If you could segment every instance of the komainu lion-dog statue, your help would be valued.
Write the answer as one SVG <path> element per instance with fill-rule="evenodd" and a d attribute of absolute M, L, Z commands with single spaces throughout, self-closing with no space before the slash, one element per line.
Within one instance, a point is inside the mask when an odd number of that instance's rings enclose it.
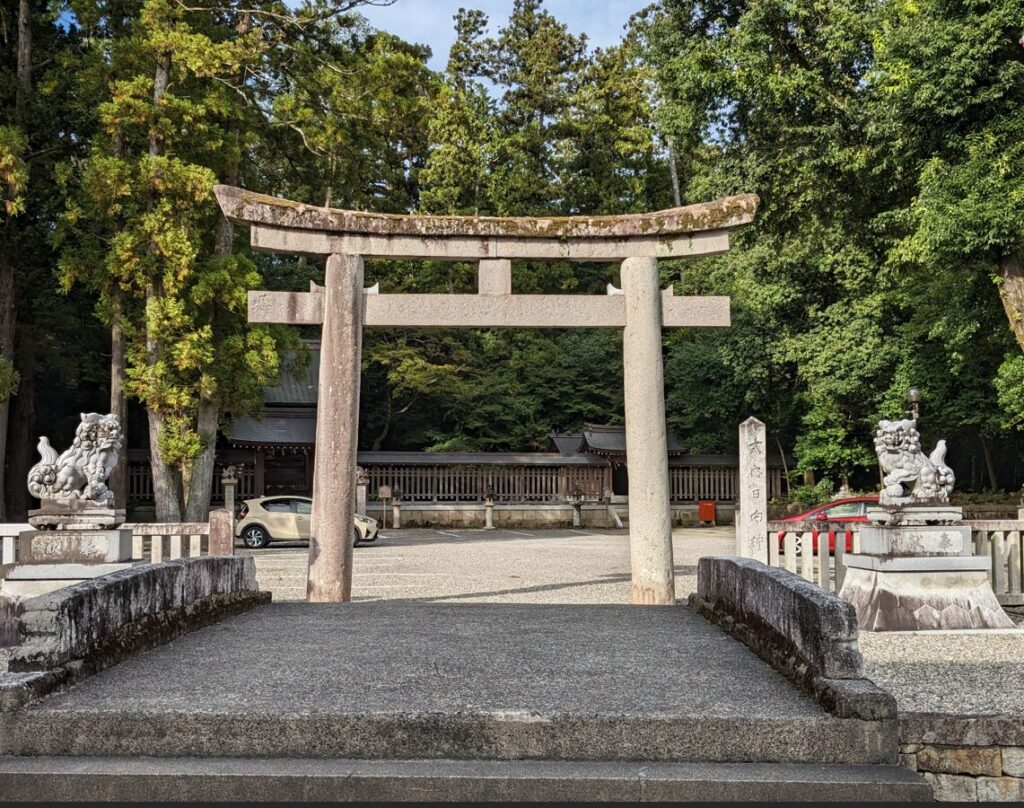
<path fill-rule="evenodd" d="M 106 481 L 116 465 L 118 453 L 122 445 L 122 430 L 117 417 L 113 414 L 83 413 L 71 447 L 59 455 L 45 436 L 40 438 L 37 447 L 42 460 L 30 469 L 28 477 L 28 491 L 41 500 L 82 500 L 99 507 L 113 507 L 114 493 L 106 487 Z"/>
<path fill-rule="evenodd" d="M 883 481 L 884 487 L 880 495 L 880 505 L 900 505 L 932 503 L 948 503 L 955 479 L 952 469 L 945 464 L 946 440 L 939 440 L 930 456 L 925 456 L 921 449 L 920 435 L 914 419 L 883 420 L 879 422 L 874 443 L 879 462 L 885 474 Z"/>

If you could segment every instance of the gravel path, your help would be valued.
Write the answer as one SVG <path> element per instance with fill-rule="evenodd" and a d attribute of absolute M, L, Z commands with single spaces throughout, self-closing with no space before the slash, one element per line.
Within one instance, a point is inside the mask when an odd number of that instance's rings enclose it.
<path fill-rule="evenodd" d="M 387 532 L 373 544 L 354 549 L 353 592 L 355 600 L 410 600 L 440 602 L 579 603 L 629 603 L 630 569 L 627 531 L 560 530 L 501 530 L 407 530 Z M 254 553 L 261 588 L 273 591 L 275 602 L 305 598 L 307 548 L 302 544 L 276 545 Z M 733 532 L 731 527 L 679 529 L 673 535 L 678 598 L 684 600 L 696 587 L 696 561 L 701 556 L 732 553 Z"/>

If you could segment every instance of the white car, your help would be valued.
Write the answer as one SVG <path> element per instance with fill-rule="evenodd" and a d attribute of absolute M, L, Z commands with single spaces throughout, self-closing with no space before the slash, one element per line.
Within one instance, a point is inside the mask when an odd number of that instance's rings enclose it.
<path fill-rule="evenodd" d="M 247 548 L 256 549 L 266 547 L 271 541 L 309 541 L 311 533 L 312 499 L 300 496 L 282 495 L 245 500 L 238 513 L 235 534 Z M 361 543 L 375 541 L 379 533 L 378 522 L 372 518 L 355 514 L 353 530 L 353 545 L 357 547 Z"/>

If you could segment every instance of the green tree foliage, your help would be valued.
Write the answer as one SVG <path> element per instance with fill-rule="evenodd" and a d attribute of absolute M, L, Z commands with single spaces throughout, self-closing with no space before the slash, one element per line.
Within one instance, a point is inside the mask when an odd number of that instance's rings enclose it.
<path fill-rule="evenodd" d="M 244 237 L 219 216 L 211 191 L 220 181 L 317 204 L 366 210 L 464 215 L 597 215 L 645 211 L 754 191 L 762 200 L 757 222 L 734 236 L 729 254 L 692 263 L 662 262 L 663 284 L 686 294 L 730 294 L 733 327 L 670 331 L 665 337 L 667 415 L 690 451 L 734 452 L 736 424 L 753 413 L 770 424 L 773 449 L 830 479 L 874 484 L 873 421 L 902 412 L 907 387 L 921 388 L 926 437 L 949 436 L 954 464 L 980 452 L 980 484 L 999 488 L 1022 443 L 1009 431 L 1024 428 L 1024 129 L 1020 0 L 659 0 L 634 20 L 619 43 L 596 51 L 537 0 L 515 0 L 507 20 L 464 8 L 454 16 L 456 38 L 443 73 L 428 69 L 429 50 L 370 27 L 358 12 L 361 1 L 70 0 L 56 6 L 13 0 L 0 9 L 0 35 L 15 45 L 0 54 L 0 398 L 20 390 L 0 407 L 0 449 L 8 408 L 16 441 L 6 463 L 21 478 L 37 416 L 67 433 L 79 407 L 103 408 L 108 371 L 146 409 L 160 517 L 200 519 L 205 515 L 217 428 L 226 415 L 257 412 L 282 356 L 296 353 L 296 329 L 248 326 L 244 298 L 253 286 L 300 290 L 324 278 L 321 262 L 248 252 Z M 547 432 L 622 419 L 622 337 L 611 331 L 423 330 L 369 330 L 365 337 L 361 443 L 366 449 L 543 450 Z M 366 271 L 388 291 L 474 293 L 477 267 L 467 263 L 376 261 Z M 619 270 L 603 264 L 515 262 L 513 291 L 602 295 Z M 17 16 L 30 16 L 29 39 L 19 39 Z"/>
<path fill-rule="evenodd" d="M 995 4 L 785 0 L 733 3 L 698 0 L 665 0 L 639 23 L 662 101 L 654 117 L 676 146 L 686 195 L 691 201 L 733 192 L 757 192 L 763 199 L 757 222 L 736 239 L 734 253 L 694 268 L 715 291 L 733 295 L 734 327 L 722 335 L 680 335 L 672 350 L 721 368 L 719 378 L 731 376 L 744 406 L 731 408 L 729 423 L 753 411 L 777 427 L 781 443 L 794 447 L 801 467 L 844 477 L 875 466 L 869 436 L 874 419 L 901 413 L 908 386 L 924 391 L 925 429 L 981 443 L 988 461 L 989 441 L 1007 419 L 1020 424 L 1020 399 L 1014 397 L 1020 351 L 1002 358 L 1008 347 L 1007 332 L 992 327 L 1000 299 L 976 275 L 1005 276 L 1018 272 L 1020 217 L 1015 125 L 1020 126 L 1019 2 Z M 700 413 L 704 394 L 669 391 L 677 409 Z M 1014 284 L 1000 280 L 1004 306 Z"/>
<path fill-rule="evenodd" d="M 1024 372 L 1024 116 L 1024 49 L 1019 43 L 1022 5 L 1014 0 L 979 4 L 952 0 L 892 4 L 879 26 L 876 41 L 874 132 L 883 166 L 906 187 L 906 203 L 887 220 L 897 241 L 890 255 L 890 268 L 911 289 L 921 292 L 934 334 L 945 340 L 955 370 L 983 377 L 971 382 L 971 398 L 985 400 L 971 423 L 984 435 L 995 437 L 1001 422 L 1024 427 L 1024 397 L 1014 394 L 1016 381 Z M 992 328 L 998 320 L 987 281 L 994 282 L 1011 329 Z M 994 414 L 995 391 L 989 382 L 994 375 L 1003 410 L 1002 419 Z M 985 343 L 985 350 L 970 351 L 967 339 Z M 968 300 L 964 289 L 975 291 Z"/>
<path fill-rule="evenodd" d="M 251 17 L 259 10 L 275 17 L 283 10 L 277 5 L 233 12 L 227 20 L 218 6 L 187 7 L 165 0 L 145 0 L 127 20 L 118 14 L 97 17 L 90 5 L 78 14 L 105 33 L 91 39 L 99 129 L 86 160 L 61 171 L 68 201 L 59 232 L 61 284 L 67 289 L 84 282 L 100 295 L 102 312 L 118 308 L 129 340 L 127 390 L 146 406 L 158 519 L 202 518 L 209 499 L 213 444 L 221 411 L 258 411 L 262 387 L 276 379 L 278 353 L 270 330 L 245 323 L 245 293 L 261 283 L 250 261 L 216 245 L 218 215 L 211 191 L 219 176 L 235 175 L 244 145 L 237 134 L 253 120 L 245 96 L 233 82 L 260 66 L 272 37 Z"/>

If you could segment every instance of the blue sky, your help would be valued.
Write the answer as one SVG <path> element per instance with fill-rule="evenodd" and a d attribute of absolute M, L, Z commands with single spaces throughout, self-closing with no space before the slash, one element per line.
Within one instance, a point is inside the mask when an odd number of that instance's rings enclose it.
<path fill-rule="evenodd" d="M 508 20 L 514 0 L 398 0 L 391 6 L 362 6 L 359 10 L 374 27 L 389 31 L 408 41 L 429 45 L 434 53 L 429 66 L 435 69 L 443 69 L 447 60 L 448 51 L 454 39 L 453 16 L 460 7 L 480 9 L 488 15 L 492 32 Z M 605 47 L 620 41 L 626 23 L 631 15 L 650 4 L 650 0 L 546 0 L 544 7 L 553 15 L 567 24 L 574 33 L 586 33 L 591 47 Z"/>

